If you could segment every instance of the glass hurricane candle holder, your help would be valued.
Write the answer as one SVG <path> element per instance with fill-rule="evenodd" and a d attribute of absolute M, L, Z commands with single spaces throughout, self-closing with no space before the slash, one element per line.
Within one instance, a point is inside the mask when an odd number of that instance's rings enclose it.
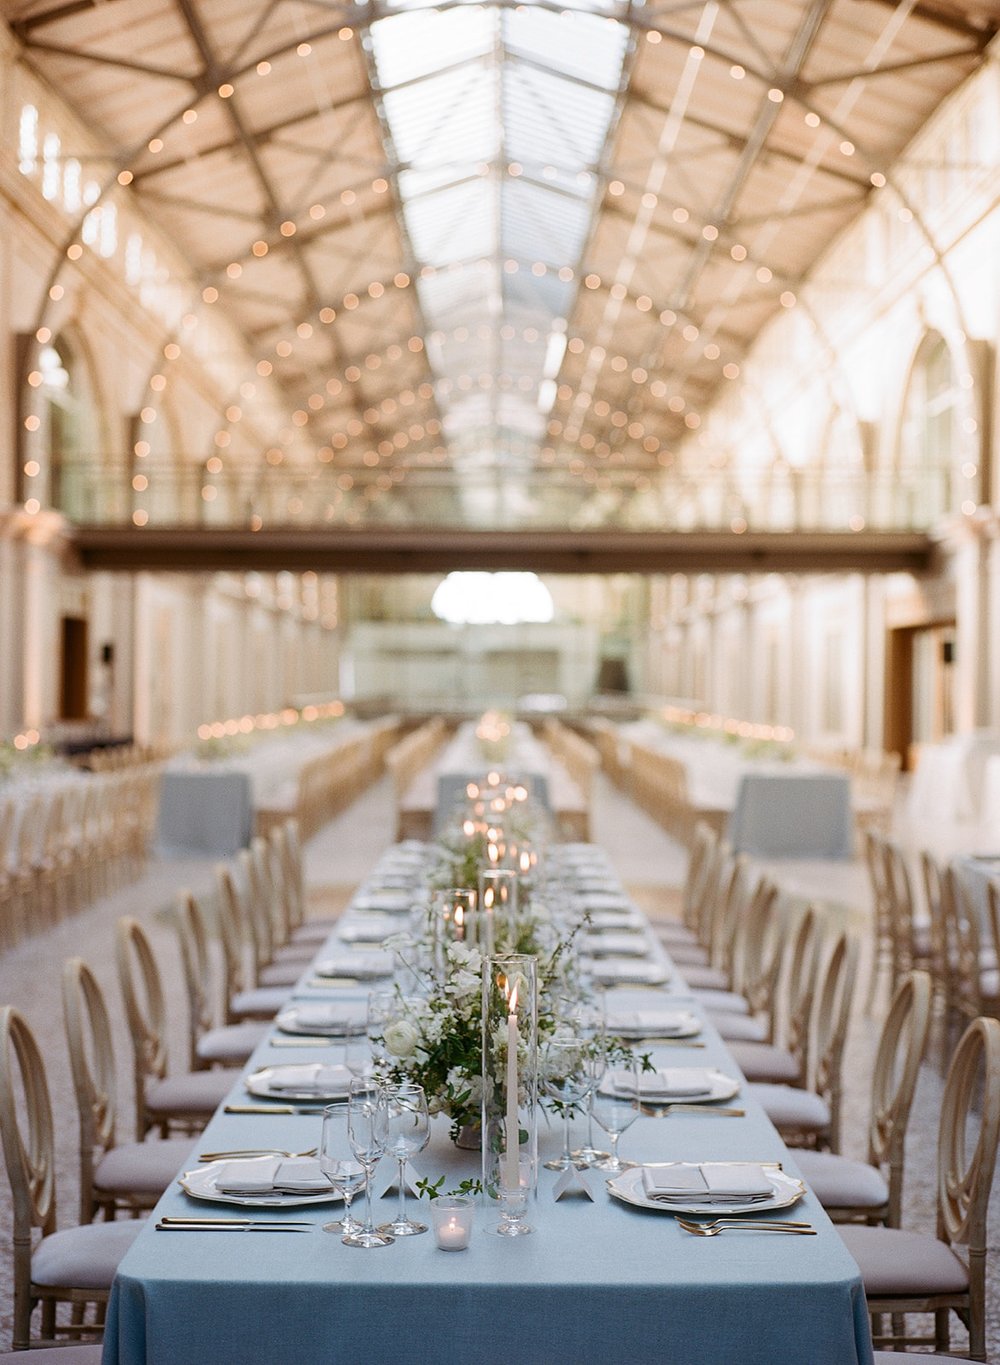
<path fill-rule="evenodd" d="M 470 1243 L 474 1219 L 474 1200 L 467 1196 L 443 1196 L 431 1201 L 431 1212 L 434 1240 L 439 1250 L 456 1251 L 467 1249 Z"/>
<path fill-rule="evenodd" d="M 479 918 L 480 943 L 484 954 L 491 954 L 502 948 L 509 952 L 514 952 L 518 937 L 518 874 L 511 869 L 498 867 L 486 867 L 479 873 Z"/>
<path fill-rule="evenodd" d="M 523 954 L 504 954 L 485 958 L 483 970 L 482 1027 L 482 1182 L 488 1198 L 525 1201 L 535 1188 L 537 1168 L 538 1062 L 537 988 L 537 959 Z"/>
<path fill-rule="evenodd" d="M 446 953 L 449 943 L 460 942 L 472 945 L 476 943 L 477 921 L 476 911 L 477 895 L 474 890 L 463 888 L 449 888 L 437 892 L 433 899 L 431 913 L 432 948 L 435 974 L 440 981 L 444 977 Z"/>

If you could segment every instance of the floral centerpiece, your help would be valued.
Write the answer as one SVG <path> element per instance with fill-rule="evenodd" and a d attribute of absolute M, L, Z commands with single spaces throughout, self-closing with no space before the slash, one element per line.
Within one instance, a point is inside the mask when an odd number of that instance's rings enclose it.
<path fill-rule="evenodd" d="M 446 1114 L 451 1120 L 451 1137 L 457 1141 L 463 1129 L 479 1126 L 481 1110 L 482 1084 L 482 958 L 478 948 L 458 942 L 447 944 L 443 977 L 428 997 L 401 997 L 398 1017 L 384 1027 L 383 1044 L 391 1060 L 392 1079 L 409 1079 L 423 1086 L 431 1114 Z M 564 970 L 571 939 L 559 940 L 548 950 L 539 941 L 538 926 L 528 922 L 519 930 L 517 950 L 533 952 L 538 958 L 539 1001 L 538 1024 L 539 1039 L 552 1034 L 558 1025 L 555 1010 L 556 990 Z"/>

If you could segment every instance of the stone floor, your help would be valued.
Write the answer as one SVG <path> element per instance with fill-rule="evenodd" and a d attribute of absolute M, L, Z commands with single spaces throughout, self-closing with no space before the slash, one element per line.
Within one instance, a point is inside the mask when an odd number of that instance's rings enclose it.
<path fill-rule="evenodd" d="M 135 915 L 150 932 L 167 981 L 171 1006 L 171 1057 L 176 1069 L 184 1067 L 185 1019 L 178 954 L 169 910 L 180 887 L 208 894 L 212 881 L 213 860 L 167 861 L 153 859 L 137 882 L 113 891 L 91 907 L 0 958 L 0 1003 L 16 1005 L 26 1015 L 42 1046 L 56 1115 L 59 1224 L 67 1227 L 75 1221 L 78 1195 L 75 1107 L 63 1033 L 59 973 L 65 959 L 78 953 L 86 959 L 104 988 L 112 1015 L 118 1057 L 120 1137 L 131 1139 L 130 1057 L 114 965 L 114 925 L 121 914 Z M 646 910 L 656 916 L 677 900 L 661 893 L 682 884 L 685 854 L 652 820 L 598 779 L 593 816 L 593 837 L 607 848 L 619 874 Z M 312 839 L 306 850 L 307 878 L 317 907 L 338 908 L 390 839 L 392 793 L 385 779 Z M 908 1141 L 904 1226 L 934 1231 L 934 1161 L 938 1113 L 948 1049 L 939 1024 L 921 1075 Z M 823 902 L 857 926 L 864 950 L 869 949 L 869 897 L 861 864 L 785 863 L 768 867 L 789 895 Z M 871 1065 L 885 1003 L 881 989 L 871 1018 L 864 1011 L 869 954 L 864 952 L 847 1058 L 848 1096 L 844 1126 L 844 1150 L 855 1157 L 865 1155 Z M 12 1293 L 9 1233 L 11 1214 L 7 1180 L 0 1177 L 0 1349 L 10 1342 Z M 990 1360 L 1000 1365 L 1000 1200 L 995 1200 L 991 1225 L 989 1316 Z M 963 1345 L 961 1328 L 956 1329 L 954 1346 Z"/>

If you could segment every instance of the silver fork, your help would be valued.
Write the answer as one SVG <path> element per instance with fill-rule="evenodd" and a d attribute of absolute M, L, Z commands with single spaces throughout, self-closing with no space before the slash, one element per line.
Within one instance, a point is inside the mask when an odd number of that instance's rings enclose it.
<path fill-rule="evenodd" d="M 711 1237 L 729 1230 L 745 1230 L 806 1235 L 816 1235 L 815 1229 L 807 1222 L 750 1220 L 734 1217 L 715 1219 L 709 1222 L 699 1223 L 677 1218 L 677 1223 L 685 1231 L 696 1236 Z"/>

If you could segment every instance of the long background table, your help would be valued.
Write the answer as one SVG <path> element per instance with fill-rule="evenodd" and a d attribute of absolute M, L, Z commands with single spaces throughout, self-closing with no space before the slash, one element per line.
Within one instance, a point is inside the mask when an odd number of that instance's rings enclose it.
<path fill-rule="evenodd" d="M 816 1199 L 808 1192 L 790 1216 L 811 1220 L 819 1235 L 807 1238 L 746 1232 L 699 1240 L 683 1232 L 669 1214 L 625 1206 L 609 1197 L 595 1175 L 596 1202 L 577 1195 L 553 1201 L 554 1173 L 542 1171 L 530 1218 L 537 1231 L 530 1237 L 508 1241 L 488 1231 L 498 1216 L 490 1205 L 479 1208 L 471 1249 L 458 1255 L 437 1250 L 430 1233 L 370 1251 L 349 1248 L 318 1229 L 305 1234 L 157 1233 L 153 1218 L 122 1263 L 109 1306 L 105 1365 L 227 1365 L 416 1360 L 445 1365 L 484 1362 L 580 1362 L 779 1365 L 870 1365 L 871 1351 L 866 1306 L 857 1269 Z M 794 1158 L 750 1095 L 740 1095 L 744 1118 L 691 1114 L 639 1119 L 622 1138 L 623 1156 L 639 1160 L 779 1160 L 795 1175 Z M 263 1145 L 302 1150 L 319 1142 L 318 1116 L 234 1116 L 218 1112 L 199 1141 L 201 1151 Z M 478 1156 L 453 1147 L 444 1120 L 436 1120 L 431 1144 L 415 1164 L 431 1180 L 444 1173 L 447 1185 L 478 1172 Z M 677 1046 L 653 1048 L 658 1065 L 713 1065 L 738 1076 L 721 1038 L 706 1024 L 700 1049 Z M 615 988 L 608 997 L 616 1007 L 668 1000 L 698 1009 L 677 977 L 661 991 Z M 175 1185 L 164 1195 L 155 1214 L 238 1215 L 239 1209 L 194 1202 Z M 268 1038 L 249 1066 L 321 1059 L 321 1048 L 274 1048 Z M 542 1120 L 542 1159 L 559 1151 L 562 1122 Z M 327 1221 L 328 1205 L 287 1214 Z M 305 976 L 298 994 L 316 998 Z M 364 987 L 337 993 L 362 999 Z M 240 1084 L 232 1098 L 247 1099 Z"/>

